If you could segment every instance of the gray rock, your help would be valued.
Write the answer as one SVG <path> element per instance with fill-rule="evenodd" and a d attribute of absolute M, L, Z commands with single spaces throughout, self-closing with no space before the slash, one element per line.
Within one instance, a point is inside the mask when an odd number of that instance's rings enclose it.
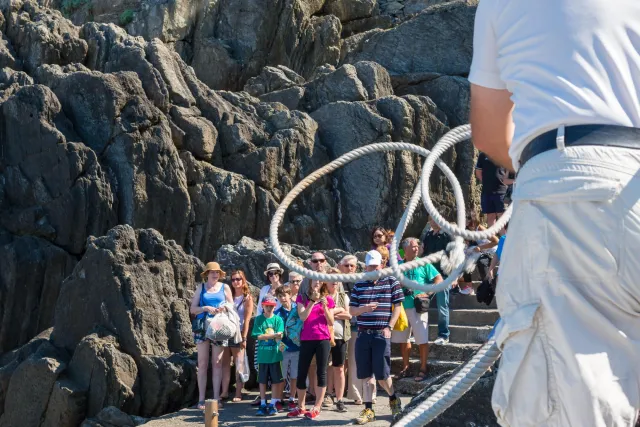
<path fill-rule="evenodd" d="M 138 362 L 141 386 L 141 414 L 146 417 L 159 416 L 166 413 L 179 410 L 197 400 L 197 382 L 196 361 L 186 356 L 179 354 L 175 354 L 168 357 L 154 356 L 142 356 Z"/>
<path fill-rule="evenodd" d="M 103 165 L 108 169 L 118 196 L 118 221 L 136 227 L 144 224 L 157 230 L 167 237 L 183 243 L 187 234 L 190 206 L 186 185 L 186 176 L 176 148 L 173 143 L 169 124 L 166 118 L 147 98 L 137 75 L 131 72 L 120 73 L 80 72 L 65 73 L 54 66 L 40 69 L 40 79 L 46 82 L 60 98 L 63 108 L 82 140 L 100 155 Z"/>
<path fill-rule="evenodd" d="M 404 0 L 404 13 L 407 15 L 423 12 L 422 11 L 430 7 L 438 4 L 449 3 L 455 0 Z"/>
<path fill-rule="evenodd" d="M 395 1 L 394 1 L 387 3 L 383 8 L 383 12 L 391 15 L 396 14 L 402 10 L 403 8 L 404 10 L 404 4 L 401 2 Z"/>
<path fill-rule="evenodd" d="M 210 121 L 201 116 L 200 112 L 196 107 L 188 108 L 173 106 L 170 112 L 172 120 L 183 133 L 182 141 L 178 148 L 186 150 L 190 152 L 199 159 L 210 161 L 212 160 L 218 134 L 217 130 Z"/>
<path fill-rule="evenodd" d="M 324 6 L 323 12 L 337 16 L 342 22 L 345 22 L 369 17 L 378 13 L 378 0 L 327 0 Z"/>
<path fill-rule="evenodd" d="M 72 273 L 63 283 L 56 307 L 54 332 L 52 338 L 55 345 L 71 350 L 98 325 L 117 332 L 121 351 L 137 359 L 143 356 L 164 356 L 191 348 L 193 344 L 188 308 L 191 289 L 202 264 L 197 259 L 185 254 L 174 241 L 164 241 L 159 233 L 153 230 L 134 230 L 130 227 L 121 225 L 110 230 L 106 236 L 90 239 L 85 254 Z"/>
<path fill-rule="evenodd" d="M 84 418 L 86 409 L 86 397 L 84 392 L 72 381 L 67 378 L 60 378 L 55 383 L 52 390 L 41 427 L 75 427 L 79 425 Z"/>
<path fill-rule="evenodd" d="M 124 30 L 113 24 L 105 24 L 87 23 L 82 28 L 80 33 L 82 37 L 88 44 L 88 51 L 86 65 L 92 70 L 96 70 L 105 73 L 121 71 L 133 71 L 137 73 L 149 100 L 162 111 L 167 112 L 169 108 L 169 91 L 161 73 L 146 58 L 146 44 L 143 40 L 128 36 Z"/>
<path fill-rule="evenodd" d="M 10 241 L 0 247 L 0 256 L 3 260 L 3 267 L 0 272 L 0 310 L 5 321 L 0 324 L 0 354 L 23 345 L 39 333 L 53 325 L 55 303 L 58 296 L 62 280 L 70 274 L 77 261 L 62 249 L 40 238 L 31 236 L 13 236 Z M 24 313 L 31 313 L 27 317 Z"/>
<path fill-rule="evenodd" d="M 147 41 L 157 38 L 166 43 L 188 39 L 194 30 L 197 22 L 197 16 L 204 6 L 204 1 L 176 0 L 148 0 L 134 3 L 135 12 L 130 23 L 125 26 L 131 35 L 144 37 Z M 95 20 L 99 22 L 118 22 L 112 19 L 107 20 Z M 126 8 L 118 16 L 118 20 L 121 20 L 122 13 L 126 12 Z"/>
<path fill-rule="evenodd" d="M 250 95 L 258 97 L 262 95 L 280 90 L 285 89 L 304 84 L 305 80 L 292 70 L 284 66 L 280 65 L 275 67 L 268 66 L 263 68 L 261 72 L 258 76 L 250 78 L 244 86 L 244 91 L 248 92 Z"/>
<path fill-rule="evenodd" d="M 137 425 L 133 417 L 123 412 L 115 406 L 107 406 L 100 411 L 95 417 L 86 419 L 79 427 L 133 427 Z"/>
<path fill-rule="evenodd" d="M 200 78 L 212 88 L 235 90 L 242 88 L 249 78 L 258 75 L 265 65 L 284 65 L 304 77 L 308 77 L 317 66 L 326 63 L 337 63 L 340 53 L 340 36 L 341 28 L 339 19 L 332 15 L 320 16 L 313 16 L 323 5 L 323 1 L 309 2 L 298 0 L 279 0 L 274 3 L 267 3 L 257 0 L 223 0 L 210 6 L 205 12 L 194 34 L 194 52 L 191 64 Z M 215 68 L 210 68 L 212 63 L 218 64 Z"/>
<path fill-rule="evenodd" d="M 43 64 L 55 64 L 64 65 L 77 62 L 82 63 L 87 53 L 87 43 L 79 37 L 78 29 L 62 16 L 57 10 L 43 9 L 34 2 L 28 0 L 22 1 L 13 0 L 6 3 L 3 11 L 6 18 L 6 35 L 22 60 L 26 71 L 30 74 Z"/>
<path fill-rule="evenodd" d="M 20 71 L 16 71 L 10 68 L 5 67 L 0 70 L 0 87 L 4 87 L 9 86 L 16 83 L 21 86 L 33 85 L 33 79 L 29 75 L 24 72 Z"/>
<path fill-rule="evenodd" d="M 116 223 L 115 203 L 111 188 L 94 152 L 82 144 L 70 143 L 56 127 L 67 120 L 61 112 L 61 106 L 55 95 L 46 87 L 38 85 L 22 87 L 1 106 L 0 127 L 3 131 L 4 151 L 2 176 L 4 197 L 0 201 L 0 221 L 4 227 L 15 234 L 28 234 L 45 238 L 76 255 L 83 251 L 86 238 L 90 235 L 101 235 Z"/>
<path fill-rule="evenodd" d="M 195 100 L 188 87 L 176 62 L 180 59 L 175 52 L 171 52 L 159 39 L 156 39 L 147 44 L 146 53 L 148 59 L 159 72 L 167 85 L 169 92 L 171 102 L 179 106 L 188 107 L 195 104 Z"/>
<path fill-rule="evenodd" d="M 11 377 L 4 405 L 5 410 L 0 419 L 0 427 L 31 426 L 39 426 L 46 412 L 50 396 L 58 377 L 66 367 L 65 362 L 50 355 L 42 355 L 38 350 L 18 366 Z"/>
<path fill-rule="evenodd" d="M 472 54 L 473 27 L 477 0 L 460 0 L 427 9 L 422 13 L 387 31 L 368 34 L 348 43 L 346 50 L 343 54 L 343 63 L 353 63 L 363 60 L 374 61 L 385 67 L 391 76 L 422 72 L 434 72 L 450 75 L 465 75 L 469 72 Z"/>
<path fill-rule="evenodd" d="M 491 406 L 491 396 L 495 379 L 495 372 L 491 372 L 486 374 L 464 395 L 455 403 L 441 415 L 429 424 L 438 427 L 461 426 L 472 426 L 497 427 L 498 424 Z M 413 410 L 435 392 L 452 376 L 457 372 L 451 371 L 437 377 L 432 380 L 422 384 L 423 389 L 404 409 L 402 413 L 404 416 Z"/>
<path fill-rule="evenodd" d="M 278 102 L 282 104 L 286 107 L 291 110 L 295 110 L 300 108 L 300 103 L 304 96 L 305 91 L 304 87 L 296 86 L 276 91 L 264 94 L 259 97 L 260 100 L 264 102 Z"/>
<path fill-rule="evenodd" d="M 345 39 L 359 33 L 362 33 L 374 29 L 388 29 L 393 27 L 394 23 L 394 18 L 388 15 L 377 15 L 371 17 L 359 19 L 344 23 L 341 36 Z"/>
<path fill-rule="evenodd" d="M 358 78 L 362 83 L 367 92 L 369 101 L 394 94 L 393 88 L 391 84 L 391 80 L 389 75 L 385 68 L 374 62 L 362 61 L 354 64 Z"/>
<path fill-rule="evenodd" d="M 396 89 L 396 93 L 400 95 L 410 94 L 426 96 L 432 99 L 436 104 L 447 116 L 452 127 L 456 127 L 469 123 L 469 111 L 470 89 L 469 81 L 465 77 L 437 75 L 423 75 L 412 76 L 408 79 L 404 78 L 395 82 Z"/>
<path fill-rule="evenodd" d="M 189 192 L 192 203 L 193 219 L 190 230 L 189 247 L 197 257 L 206 261 L 214 259 L 217 250 L 221 245 L 236 242 L 243 236 L 255 235 L 257 202 L 255 184 L 241 175 L 226 171 L 196 160 L 190 153 L 182 152 L 181 158 L 186 167 Z"/>
<path fill-rule="evenodd" d="M 68 368 L 68 374 L 73 381 L 77 385 L 77 389 L 86 395 L 86 417 L 95 417 L 104 407 L 114 406 L 128 412 L 137 412 L 139 404 L 135 398 L 134 394 L 138 387 L 138 369 L 132 357 L 121 352 L 116 336 L 92 334 L 83 338 L 75 349 Z"/>

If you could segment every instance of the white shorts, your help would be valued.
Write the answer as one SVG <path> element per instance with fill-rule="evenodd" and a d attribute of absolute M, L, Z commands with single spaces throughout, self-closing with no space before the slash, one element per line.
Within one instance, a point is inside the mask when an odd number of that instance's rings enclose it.
<path fill-rule="evenodd" d="M 285 378 L 297 378 L 298 368 L 298 364 L 300 352 L 299 351 L 293 352 L 289 352 L 283 352 L 282 371 Z"/>
<path fill-rule="evenodd" d="M 496 340 L 503 353 L 492 397 L 492 405 L 501 426 L 608 427 L 634 427 L 640 405 L 640 284 L 640 150 L 593 146 L 585 146 L 551 151 L 532 158 L 519 173 L 513 195 L 514 209 L 503 252 L 496 297 L 502 321 L 496 330 Z"/>
<path fill-rule="evenodd" d="M 404 308 L 408 319 L 409 325 L 404 331 L 392 331 L 391 342 L 394 343 L 408 343 L 412 332 L 414 336 L 416 344 L 420 345 L 428 343 L 429 339 L 428 328 L 428 313 L 424 313 L 418 314 L 413 307 L 408 309 Z"/>

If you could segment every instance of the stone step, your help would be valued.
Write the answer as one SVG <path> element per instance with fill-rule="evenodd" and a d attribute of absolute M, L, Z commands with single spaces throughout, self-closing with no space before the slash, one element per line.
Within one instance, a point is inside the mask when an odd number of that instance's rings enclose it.
<path fill-rule="evenodd" d="M 484 303 L 479 303 L 476 298 L 476 295 L 450 294 L 449 306 L 450 310 L 465 309 L 471 309 L 475 310 L 484 309 L 496 309 L 497 307 L 495 298 L 493 299 L 491 304 L 488 306 Z M 436 298 L 431 298 L 430 308 L 437 308 Z"/>
<path fill-rule="evenodd" d="M 482 343 L 486 342 L 492 327 L 490 326 L 467 326 L 449 325 L 450 333 L 449 341 L 453 343 Z M 437 325 L 429 325 L 429 338 L 431 342 L 437 338 L 438 330 Z"/>
<path fill-rule="evenodd" d="M 476 351 L 480 348 L 481 344 L 471 344 L 467 343 L 463 344 L 457 343 L 449 343 L 442 345 L 435 345 L 430 342 L 429 349 L 429 360 L 434 360 L 458 362 L 465 362 L 471 358 Z M 400 345 L 391 343 L 391 353 L 392 357 L 401 357 Z M 419 345 L 412 344 L 410 352 L 410 358 L 419 358 Z"/>
<path fill-rule="evenodd" d="M 452 369 L 454 369 L 460 366 L 462 362 L 445 361 L 435 360 L 428 360 L 429 377 L 430 377 L 439 375 Z M 419 358 L 410 358 L 408 374 L 414 378 L 420 371 L 420 362 Z M 402 369 L 403 365 L 401 357 L 391 357 L 391 374 L 395 377 Z"/>
<path fill-rule="evenodd" d="M 469 326 L 493 326 L 499 317 L 499 312 L 495 309 L 488 309 L 484 310 L 478 309 L 454 309 L 449 311 L 449 319 L 450 325 Z M 429 308 L 429 324 L 437 324 L 439 311 L 436 308 Z"/>

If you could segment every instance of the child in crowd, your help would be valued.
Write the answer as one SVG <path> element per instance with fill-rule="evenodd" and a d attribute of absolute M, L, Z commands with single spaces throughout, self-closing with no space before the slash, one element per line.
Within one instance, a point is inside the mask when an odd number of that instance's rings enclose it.
<path fill-rule="evenodd" d="M 279 342 L 282 338 L 284 330 L 284 323 L 281 317 L 274 314 L 274 311 L 277 304 L 276 299 L 270 295 L 265 295 L 261 303 L 263 311 L 255 320 L 252 332 L 252 336 L 257 338 L 258 347 L 257 351 L 258 373 L 258 380 L 261 400 L 257 415 L 276 415 L 278 411 L 276 407 L 279 403 L 281 397 L 279 393 L 280 389 L 280 384 L 283 383 L 283 378 L 281 364 L 283 357 L 282 353 L 279 348 Z M 271 380 L 272 388 L 272 397 L 269 407 L 266 403 L 266 390 L 269 380 Z"/>
<path fill-rule="evenodd" d="M 288 409 L 291 410 L 297 408 L 296 390 L 297 392 L 297 377 L 299 354 L 300 348 L 291 339 L 286 332 L 282 340 L 283 350 L 283 373 L 285 378 L 288 378 L 289 384 L 289 396 Z M 296 305 L 291 298 L 291 289 L 286 286 L 276 289 L 276 296 L 279 300 L 281 304 L 281 308 L 276 311 L 276 315 L 281 317 L 286 326 L 287 320 L 292 311 L 296 309 Z"/>

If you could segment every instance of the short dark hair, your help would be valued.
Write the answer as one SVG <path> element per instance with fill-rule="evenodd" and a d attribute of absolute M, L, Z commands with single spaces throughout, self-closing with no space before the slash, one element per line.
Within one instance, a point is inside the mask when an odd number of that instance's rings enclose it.
<path fill-rule="evenodd" d="M 275 296 L 279 298 L 285 295 L 291 295 L 291 290 L 289 286 L 281 286 L 277 288 L 275 292 Z"/>

